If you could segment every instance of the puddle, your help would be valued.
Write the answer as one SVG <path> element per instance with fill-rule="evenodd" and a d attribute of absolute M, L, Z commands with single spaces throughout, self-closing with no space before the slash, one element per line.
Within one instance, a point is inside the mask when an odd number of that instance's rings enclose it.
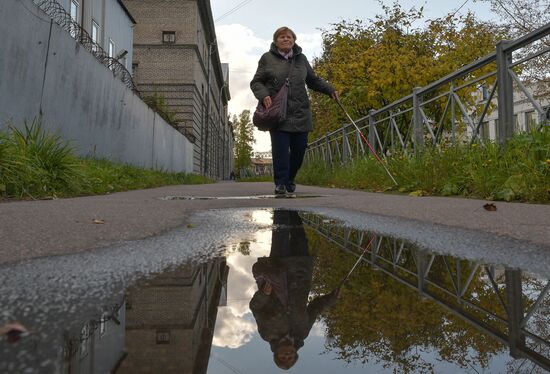
<path fill-rule="evenodd" d="M 322 195 L 317 195 L 287 194 L 285 195 L 262 195 L 242 196 L 210 197 L 206 196 L 202 197 L 198 196 L 170 196 L 162 197 L 161 200 L 247 200 L 268 199 L 291 198 L 310 198 L 325 197 Z"/>
<path fill-rule="evenodd" d="M 217 212 L 196 223 L 197 230 L 182 230 L 148 241 L 89 254 L 36 260 L 0 269 L 1 324 L 17 319 L 30 331 L 17 342 L 9 344 L 5 337 L 0 340 L 0 373 L 106 373 L 279 373 L 283 367 L 294 373 L 421 373 L 544 373 L 550 370 L 550 297 L 548 275 L 536 275 L 527 269 L 510 268 L 501 263 L 489 264 L 435 253 L 402 240 L 342 226 L 338 221 L 313 213 L 265 209 L 233 213 L 235 222 Z M 216 228 L 221 240 L 208 239 L 199 229 L 201 222 Z M 225 224 L 233 230 L 223 235 Z"/>

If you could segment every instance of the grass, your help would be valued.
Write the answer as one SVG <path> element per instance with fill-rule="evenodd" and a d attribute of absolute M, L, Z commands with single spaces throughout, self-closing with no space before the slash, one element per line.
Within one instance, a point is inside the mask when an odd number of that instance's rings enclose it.
<path fill-rule="evenodd" d="M 509 141 L 504 149 L 493 143 L 489 143 L 483 146 L 477 144 L 453 146 L 448 145 L 436 148 L 428 149 L 419 157 L 394 156 L 388 159 L 387 167 L 400 185 L 395 186 L 382 167 L 372 157 L 355 160 L 351 163 L 336 166 L 328 169 L 321 163 L 308 163 L 299 173 L 297 182 L 305 184 L 375 191 L 408 193 L 414 196 L 434 195 L 443 196 L 458 196 L 493 200 L 516 201 L 536 203 L 550 203 L 550 128 L 546 127 L 539 132 L 518 134 Z"/>
<path fill-rule="evenodd" d="M 115 163 L 107 160 L 85 159 L 76 157 L 73 148 L 59 136 L 49 134 L 43 131 L 40 122 L 35 120 L 31 123 L 25 123 L 22 130 L 9 125 L 6 131 L 0 131 L 0 197 L 14 199 L 33 199 L 80 196 L 156 187 L 165 185 L 210 183 L 209 179 L 198 175 L 181 173 L 171 173 Z"/>

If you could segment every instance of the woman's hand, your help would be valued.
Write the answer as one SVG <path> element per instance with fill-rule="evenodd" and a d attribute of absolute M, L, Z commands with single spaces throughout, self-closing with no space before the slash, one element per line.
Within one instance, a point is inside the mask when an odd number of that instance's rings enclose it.
<path fill-rule="evenodd" d="M 263 104 L 266 109 L 268 109 L 270 108 L 272 104 L 272 100 L 270 96 L 266 96 L 263 100 Z"/>
<path fill-rule="evenodd" d="M 334 91 L 331 95 L 331 98 L 336 101 L 338 102 L 339 100 L 339 95 L 338 91 Z"/>

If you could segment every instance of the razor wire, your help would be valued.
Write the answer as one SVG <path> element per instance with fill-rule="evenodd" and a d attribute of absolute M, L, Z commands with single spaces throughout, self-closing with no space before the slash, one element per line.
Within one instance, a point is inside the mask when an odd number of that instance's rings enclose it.
<path fill-rule="evenodd" d="M 32 0 L 38 7 L 51 17 L 52 20 L 68 33 L 99 61 L 113 72 L 113 75 L 117 77 L 129 88 L 135 93 L 140 96 L 140 94 L 134 82 L 130 72 L 116 58 L 110 57 L 106 51 L 101 46 L 95 42 L 86 30 L 77 22 L 70 15 L 61 4 L 54 0 Z"/>

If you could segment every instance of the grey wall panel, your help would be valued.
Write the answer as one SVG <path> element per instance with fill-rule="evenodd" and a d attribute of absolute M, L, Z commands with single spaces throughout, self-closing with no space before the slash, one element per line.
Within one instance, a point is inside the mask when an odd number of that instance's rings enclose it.
<path fill-rule="evenodd" d="M 8 119 L 21 126 L 24 119 L 30 120 L 39 116 L 41 107 L 44 126 L 49 130 L 72 142 L 81 156 L 90 156 L 109 159 L 139 166 L 161 168 L 172 171 L 192 172 L 192 157 L 188 151 L 194 147 L 185 137 L 152 111 L 146 104 L 106 67 L 76 42 L 69 34 L 54 23 L 50 29 L 49 17 L 37 9 L 31 0 L 3 0 L 0 6 L 0 34 L 5 36 L 5 48 L 0 49 L 0 128 L 6 126 Z M 185 161 L 174 163 L 175 159 Z"/>

